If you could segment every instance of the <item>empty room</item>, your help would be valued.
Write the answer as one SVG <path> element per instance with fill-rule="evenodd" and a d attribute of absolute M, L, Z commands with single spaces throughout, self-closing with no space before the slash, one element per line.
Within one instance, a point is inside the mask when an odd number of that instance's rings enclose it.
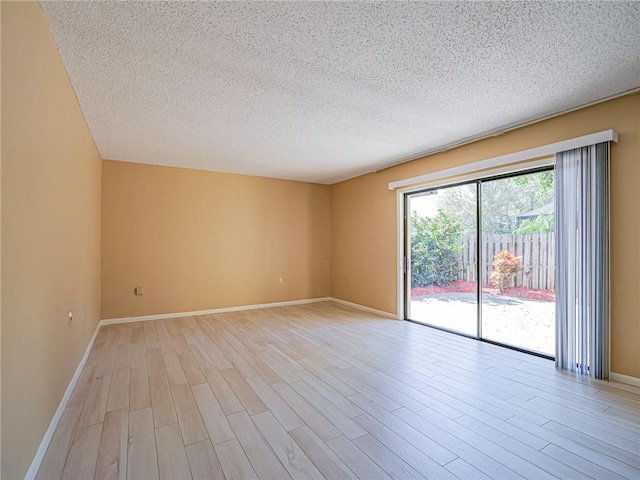
<path fill-rule="evenodd" d="M 221 2 L 1 1 L 0 314 L 0 478 L 5 479 L 299 479 L 640 479 L 640 2 Z"/>

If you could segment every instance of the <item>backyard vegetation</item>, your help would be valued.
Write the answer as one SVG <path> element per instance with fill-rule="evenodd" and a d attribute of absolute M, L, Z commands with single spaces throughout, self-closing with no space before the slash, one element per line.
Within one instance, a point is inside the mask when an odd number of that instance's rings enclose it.
<path fill-rule="evenodd" d="M 493 269 L 491 276 L 491 282 L 494 287 L 498 288 L 500 294 L 503 294 L 506 288 L 510 286 L 518 271 L 522 270 L 522 262 L 521 258 L 506 250 L 503 250 L 495 255 L 492 263 Z"/>
<path fill-rule="evenodd" d="M 411 215 L 410 219 L 411 291 L 408 318 L 435 326 L 550 355 L 554 354 L 555 290 L 554 175 L 552 171 L 541 172 L 460 185 L 422 192 L 410 197 Z M 481 209 L 478 208 L 478 188 L 480 192 Z"/>
<path fill-rule="evenodd" d="M 416 211 L 412 212 L 411 223 L 412 286 L 438 285 L 449 286 L 457 277 L 458 259 L 464 247 L 460 242 L 463 234 L 461 224 L 450 215 L 440 208 L 434 218 L 420 217 Z"/>
<path fill-rule="evenodd" d="M 442 290 L 460 291 L 462 280 L 473 281 L 478 279 L 461 276 L 461 255 L 468 246 L 468 237 L 475 237 L 476 197 L 475 188 L 449 188 L 442 191 L 438 197 L 429 197 L 431 201 L 437 201 L 437 214 L 421 216 L 415 209 L 411 214 L 411 287 L 446 287 Z M 493 235 L 522 235 L 538 233 L 543 235 L 554 231 L 553 198 L 554 171 L 546 171 L 540 173 L 515 177 L 500 181 L 491 181 L 482 183 L 482 229 L 483 241 Z M 516 282 L 517 274 L 523 271 L 523 260 L 516 252 L 505 249 L 500 249 L 485 260 L 491 262 L 492 268 L 489 278 L 485 278 L 483 288 L 493 286 L 498 294 L 513 293 L 517 295 L 523 293 Z M 490 251 L 483 243 L 485 254 Z"/>

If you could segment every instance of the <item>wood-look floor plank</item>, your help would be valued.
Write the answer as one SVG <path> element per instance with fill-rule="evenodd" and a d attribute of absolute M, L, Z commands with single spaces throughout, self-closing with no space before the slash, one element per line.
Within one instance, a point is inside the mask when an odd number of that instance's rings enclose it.
<path fill-rule="evenodd" d="M 172 424 L 155 429 L 157 452 L 159 476 L 162 479 L 172 480 L 179 479 L 191 479 L 191 473 L 187 457 L 180 430 L 178 424 Z"/>
<path fill-rule="evenodd" d="M 319 412 L 286 383 L 273 384 L 272 387 L 278 394 L 311 429 L 324 441 L 340 436 L 341 432 Z"/>
<path fill-rule="evenodd" d="M 104 376 L 94 377 L 80 418 L 78 426 L 81 427 L 97 423 L 102 423 L 105 415 L 112 375 L 102 375 Z"/>
<path fill-rule="evenodd" d="M 394 479 L 405 478 L 409 478 L 413 479 L 424 478 L 418 471 L 402 460 L 372 436 L 368 434 L 357 438 L 352 441 L 356 446 L 373 460 L 388 474 Z"/>
<path fill-rule="evenodd" d="M 150 394 L 155 428 L 157 428 L 178 422 L 177 417 L 169 383 L 166 375 L 155 376 L 150 378 Z"/>
<path fill-rule="evenodd" d="M 178 328 L 176 324 L 176 319 L 170 319 L 165 319 L 164 323 L 170 336 L 177 335 L 180 333 Z"/>
<path fill-rule="evenodd" d="M 341 394 L 332 387 L 308 371 L 298 372 L 298 376 L 334 405 L 341 411 L 348 416 L 352 418 L 360 415 L 364 413 L 363 410 L 352 402 L 345 396 Z"/>
<path fill-rule="evenodd" d="M 548 441 L 552 444 L 565 450 L 578 457 L 594 462 L 603 467 L 611 471 L 630 478 L 640 477 L 640 456 L 625 451 L 620 449 L 616 450 L 612 450 L 610 445 L 595 439 L 586 438 L 579 435 L 571 435 L 568 437 L 555 432 L 553 429 L 538 426 L 518 417 L 512 417 L 508 422 L 526 431 L 541 437 Z"/>
<path fill-rule="evenodd" d="M 94 378 L 95 364 L 91 365 L 87 363 L 79 377 L 75 387 L 71 395 L 67 404 L 67 408 L 77 406 L 83 407 L 90 390 Z"/>
<path fill-rule="evenodd" d="M 408 411 L 408 409 L 400 409 L 391 413 L 386 411 L 380 406 L 363 396 L 353 396 L 352 398 L 360 404 L 367 412 L 372 417 L 383 426 L 396 433 L 406 441 L 415 446 L 440 465 L 448 463 L 454 459 L 456 455 L 441 442 L 426 433 L 424 428 L 420 428 L 413 422 L 409 422 L 394 414 L 400 411 Z"/>
<path fill-rule="evenodd" d="M 259 478 L 255 472 L 249 460 L 237 439 L 228 441 L 213 446 L 216 453 L 226 478 L 229 479 L 240 479 L 251 480 Z"/>
<path fill-rule="evenodd" d="M 76 429 L 67 459 L 62 474 L 62 479 L 83 479 L 92 478 L 94 475 L 102 430 L 102 423 L 96 423 Z"/>
<path fill-rule="evenodd" d="M 223 371 L 222 372 L 223 376 L 242 404 L 249 414 L 253 415 L 254 414 L 267 411 L 267 407 L 260 399 L 236 369 L 228 369 Z"/>
<path fill-rule="evenodd" d="M 158 341 L 159 346 L 161 351 L 163 355 L 175 352 L 175 349 L 171 340 L 171 338 L 164 320 L 159 320 L 155 322 L 156 326 L 156 330 Z"/>
<path fill-rule="evenodd" d="M 247 378 L 246 380 L 251 387 L 283 426 L 287 431 L 304 426 L 304 422 L 270 386 L 261 377 Z"/>
<path fill-rule="evenodd" d="M 233 368 L 233 366 L 225 356 L 216 344 L 212 342 L 204 345 L 205 350 L 216 366 L 219 370 L 223 370 Z"/>
<path fill-rule="evenodd" d="M 227 342 L 223 340 L 220 344 L 220 347 L 225 355 L 229 360 L 232 364 L 234 368 L 241 374 L 243 378 L 253 377 L 258 375 L 256 371 L 253 368 L 238 351 L 237 351 Z"/>
<path fill-rule="evenodd" d="M 143 343 L 135 343 L 131 345 L 131 357 L 130 364 L 132 369 L 140 367 L 147 366 L 147 360 L 146 351 L 145 347 Z"/>
<path fill-rule="evenodd" d="M 575 470 L 595 479 L 608 479 L 615 480 L 624 479 L 625 477 L 618 475 L 613 472 L 602 467 L 593 462 L 565 450 L 553 444 L 550 444 L 541 451 L 541 452 L 571 467 Z"/>
<path fill-rule="evenodd" d="M 158 342 L 156 330 L 155 323 L 151 321 L 143 322 L 145 348 L 148 349 L 159 348 L 159 344 Z"/>
<path fill-rule="evenodd" d="M 300 363 L 310 372 L 326 383 L 341 394 L 345 396 L 353 395 L 359 393 L 356 389 L 334 376 L 325 369 L 319 367 L 307 359 L 303 359 Z"/>
<path fill-rule="evenodd" d="M 471 417 L 465 416 L 455 420 L 470 430 L 482 436 L 488 440 L 521 457 L 559 478 L 570 478 L 574 473 L 571 468 L 560 462 L 517 440 L 517 439 L 502 432 L 499 425 L 491 426 L 482 423 Z"/>
<path fill-rule="evenodd" d="M 219 404 L 207 383 L 198 385 L 192 387 L 193 394 L 211 441 L 215 445 L 235 438 L 235 434 Z"/>
<path fill-rule="evenodd" d="M 163 358 L 165 366 L 165 370 L 170 384 L 173 385 L 188 383 L 181 363 L 178 356 L 175 352 L 170 352 L 168 353 L 163 353 Z"/>
<path fill-rule="evenodd" d="M 295 371 L 291 370 L 282 360 L 274 355 L 268 351 L 264 350 L 257 353 L 257 356 L 267 365 L 279 376 L 286 382 L 291 382 L 298 381 L 299 377 L 296 375 Z"/>
<path fill-rule="evenodd" d="M 367 432 L 354 422 L 351 418 L 346 415 L 325 398 L 320 395 L 304 381 L 300 381 L 291 384 L 291 387 L 311 405 L 315 408 L 337 428 L 343 435 L 352 440 L 367 433 Z"/>
<path fill-rule="evenodd" d="M 640 445 L 640 430 L 635 426 L 624 427 L 605 421 L 590 414 L 590 411 L 583 414 L 568 406 L 561 406 L 538 397 L 533 397 L 528 403 L 532 405 L 534 409 L 544 409 L 546 418 L 547 417 L 569 426 L 576 425 L 581 430 L 597 438 L 600 438 L 622 448 L 632 448 L 633 445 Z"/>
<path fill-rule="evenodd" d="M 129 437 L 128 430 L 129 413 L 127 408 L 122 408 L 124 409 L 108 411 L 105 416 L 96 465 L 95 476 L 96 479 L 122 480 L 126 479 L 127 466 L 128 444 Z"/>
<path fill-rule="evenodd" d="M 465 404 L 457 404 L 453 406 L 447 402 L 447 398 L 441 395 L 439 391 L 427 387 L 421 391 L 428 400 L 428 403 L 430 407 L 437 410 L 441 414 L 450 419 L 455 419 L 461 417 L 462 415 L 469 414 L 476 411 L 472 407 Z M 484 415 L 482 412 L 478 412 L 476 418 L 480 418 Z M 464 411 L 457 409 L 461 407 Z"/>
<path fill-rule="evenodd" d="M 439 464 L 426 453 L 421 445 L 416 445 L 397 434 L 369 415 L 367 414 L 353 419 L 360 425 L 372 436 L 412 467 L 421 472 L 429 478 L 451 478 L 452 476 Z M 451 460 L 455 459 L 456 455 L 452 455 Z"/>
<path fill-rule="evenodd" d="M 391 477 L 363 452 L 359 449 L 349 440 L 343 436 L 327 441 L 327 444 L 334 452 L 340 458 L 349 465 L 359 478 L 366 479 L 391 479 Z"/>
<path fill-rule="evenodd" d="M 206 380 L 217 399 L 224 413 L 228 415 L 229 414 L 238 412 L 244 410 L 244 407 L 234 392 L 225 379 L 222 373 L 216 368 L 211 368 L 205 372 Z"/>
<path fill-rule="evenodd" d="M 119 325 L 120 329 L 119 335 L 116 343 L 120 346 L 123 345 L 131 344 L 132 336 L 132 330 L 130 324 L 122 324 L 124 325 Z"/>
<path fill-rule="evenodd" d="M 352 367 L 343 371 L 353 378 L 356 378 L 365 384 L 381 393 L 383 395 L 403 406 L 412 410 L 418 410 L 424 408 L 428 405 L 419 401 L 404 393 L 404 387 L 401 391 L 395 386 L 389 386 L 387 382 L 382 381 L 374 376 L 375 371 L 371 373 L 366 373 L 356 368 Z"/>
<path fill-rule="evenodd" d="M 522 478 L 514 472 L 506 468 L 497 460 L 474 448 L 462 439 L 448 432 L 446 425 L 441 426 L 436 423 L 431 422 L 427 419 L 403 408 L 392 413 L 393 415 L 403 420 L 408 424 L 420 430 L 420 432 L 436 441 L 453 453 L 466 461 L 492 478 Z M 394 425 L 384 422 L 397 433 L 403 434 L 404 430 L 400 425 L 392 426 Z"/>
<path fill-rule="evenodd" d="M 459 438 L 464 438 L 466 443 L 472 446 L 477 450 L 494 459 L 498 459 L 501 464 L 522 476 L 526 478 L 532 477 L 539 478 L 555 478 L 552 474 L 514 454 L 499 445 L 489 441 L 472 430 L 463 426 L 455 421 L 449 420 L 439 415 L 430 409 L 426 409 L 418 412 L 418 415 L 428 419 L 432 423 L 436 424 L 447 431 L 454 434 Z"/>
<path fill-rule="evenodd" d="M 190 349 L 193 356 L 199 368 L 203 372 L 211 368 L 215 368 L 215 363 L 211 359 L 208 354 L 200 343 L 195 343 L 197 344 L 190 345 Z"/>
<path fill-rule="evenodd" d="M 591 458 L 599 458 L 598 463 L 615 472 L 625 475 L 640 477 L 640 446 L 635 454 L 605 442 L 579 431 L 553 421 L 551 421 L 543 426 L 544 429 L 558 434 L 598 452 L 598 454 L 592 454 Z M 607 458 L 602 456 L 606 456 L 631 466 L 635 469 L 622 474 Z"/>
<path fill-rule="evenodd" d="M 402 405 L 385 395 L 383 393 L 367 384 L 354 376 L 350 375 L 344 370 L 333 367 L 326 370 L 343 382 L 350 385 L 360 393 L 368 397 L 390 412 L 391 411 L 402 407 Z M 425 408 L 422 404 L 420 407 Z"/>
<path fill-rule="evenodd" d="M 137 344 L 144 344 L 144 327 L 142 322 L 137 322 L 131 325 L 131 341 L 132 345 Z"/>
<path fill-rule="evenodd" d="M 129 413 L 129 446 L 127 458 L 127 479 L 155 479 L 159 478 L 158 465 L 158 460 L 153 422 L 152 408 L 148 407 L 143 409 L 136 410 Z"/>
<path fill-rule="evenodd" d="M 252 417 L 262 434 L 293 479 L 324 478 L 320 472 L 303 451 L 284 429 L 272 414 L 269 411 L 257 414 Z"/>
<path fill-rule="evenodd" d="M 461 479 L 488 480 L 492 479 L 472 465 L 460 458 L 458 458 L 444 466 L 448 470 L 458 478 Z"/>
<path fill-rule="evenodd" d="M 247 354 L 246 359 L 247 361 L 255 371 L 259 377 L 263 379 L 269 384 L 277 383 L 284 381 L 277 373 L 258 356 L 252 353 L 253 354 Z"/>
<path fill-rule="evenodd" d="M 96 367 L 95 376 L 110 375 L 112 374 L 118 349 L 119 348 L 115 347 L 110 348 L 103 348 L 100 359 Z"/>
<path fill-rule="evenodd" d="M 128 408 L 129 402 L 130 367 L 126 366 L 115 368 L 111 381 L 106 409 L 107 412 L 124 408 Z"/>
<path fill-rule="evenodd" d="M 178 355 L 181 364 L 189 384 L 192 385 L 196 385 L 201 384 L 206 382 L 206 380 L 198 366 L 189 349 L 189 350 L 184 353 Z"/>
<path fill-rule="evenodd" d="M 177 415 L 185 445 L 202 441 L 209 438 L 204 424 L 193 395 L 191 388 L 188 384 L 180 384 L 171 387 L 172 392 Z"/>
<path fill-rule="evenodd" d="M 147 349 L 146 352 L 148 364 L 148 372 L 150 377 L 162 375 L 166 374 L 164 362 L 160 348 L 156 346 L 156 348 Z"/>
<path fill-rule="evenodd" d="M 65 409 L 58 424 L 42 462 L 36 477 L 37 480 L 52 479 L 57 479 L 61 476 L 74 433 L 82 411 L 82 406 L 73 406 Z"/>
<path fill-rule="evenodd" d="M 190 352 L 190 348 L 185 338 L 178 328 L 178 333 L 171 334 L 171 340 L 177 354 L 180 355 L 184 355 Z"/>
<path fill-rule="evenodd" d="M 185 328 L 181 328 L 180 330 L 186 341 L 189 346 L 198 344 L 199 343 L 191 327 L 187 327 Z"/>
<path fill-rule="evenodd" d="M 485 426 L 492 427 L 498 427 L 500 432 L 536 450 L 540 450 L 550 443 L 549 441 L 539 436 L 530 433 L 508 422 L 498 422 L 492 417 L 488 415 L 485 417 L 468 417 L 464 415 L 456 418 L 457 421 L 463 418 L 470 418 L 474 421 L 482 422 Z"/>
<path fill-rule="evenodd" d="M 195 325 L 191 327 L 193 332 L 193 333 L 198 341 L 199 344 L 204 346 L 205 345 L 212 342 L 211 338 L 207 335 L 197 322 L 196 323 Z"/>
<path fill-rule="evenodd" d="M 446 389 L 440 389 L 430 386 L 422 390 L 426 395 L 443 404 L 445 404 L 459 412 L 474 417 L 482 417 L 488 414 L 493 416 L 497 419 L 503 421 L 513 416 L 513 413 L 493 407 L 489 405 L 485 405 L 481 402 L 467 397 L 463 394 L 459 394 L 448 391 L 443 391 Z M 536 420 L 536 424 L 544 423 L 544 419 L 539 422 Z M 462 396 L 466 400 L 461 400 Z"/>
<path fill-rule="evenodd" d="M 359 478 L 349 469 L 349 467 L 306 425 L 289 432 L 291 436 L 320 471 L 326 478 L 331 479 L 335 478 L 338 479 L 355 479 Z"/>
<path fill-rule="evenodd" d="M 273 452 L 268 444 L 246 411 L 242 411 L 228 416 L 228 419 L 240 443 L 252 464 L 257 475 L 261 478 L 290 479 L 291 477 L 278 458 Z"/>
<path fill-rule="evenodd" d="M 125 343 L 120 345 L 119 345 L 116 356 L 115 360 L 114 369 L 125 367 L 131 367 L 131 343 Z"/>
<path fill-rule="evenodd" d="M 129 407 L 130 411 L 146 408 L 151 406 L 150 386 L 147 365 L 135 368 L 131 368 L 130 377 Z"/>
<path fill-rule="evenodd" d="M 224 480 L 225 476 L 217 456 L 210 441 L 206 440 L 185 446 L 193 480 Z"/>

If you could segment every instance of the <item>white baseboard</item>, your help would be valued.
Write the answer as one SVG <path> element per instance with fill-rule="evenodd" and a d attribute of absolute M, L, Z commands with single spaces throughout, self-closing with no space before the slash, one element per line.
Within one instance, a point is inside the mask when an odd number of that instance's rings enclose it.
<path fill-rule="evenodd" d="M 336 303 L 354 308 L 376 314 L 385 317 L 393 319 L 398 319 L 397 315 L 392 313 L 376 309 L 359 304 L 332 297 L 331 296 L 328 300 Z"/>
<path fill-rule="evenodd" d="M 640 378 L 625 375 L 613 372 L 610 372 L 609 378 L 610 380 L 638 387 L 640 387 Z"/>
<path fill-rule="evenodd" d="M 49 425 L 38 448 L 29 468 L 25 476 L 25 480 L 31 480 L 35 478 L 54 434 L 61 417 L 62 416 L 80 375 L 85 365 L 92 348 L 95 342 L 98 333 L 102 325 L 99 323 L 71 380 Z"/>
<path fill-rule="evenodd" d="M 330 301 L 331 297 L 320 297 L 318 298 L 304 299 L 298 300 L 260 304 L 231 307 L 185 312 L 170 313 L 118 318 L 108 319 L 103 319 L 99 325 L 106 325 L 154 320 L 195 316 L 220 313 L 249 310 L 298 305 Z"/>

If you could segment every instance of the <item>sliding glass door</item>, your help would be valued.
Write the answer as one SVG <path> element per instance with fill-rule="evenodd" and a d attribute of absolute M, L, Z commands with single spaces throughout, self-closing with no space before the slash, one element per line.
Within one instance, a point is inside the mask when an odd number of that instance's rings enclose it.
<path fill-rule="evenodd" d="M 482 232 L 481 271 L 483 285 L 481 302 L 482 338 L 504 344 L 553 356 L 555 351 L 555 282 L 554 185 L 553 170 L 481 182 L 481 228 Z"/>
<path fill-rule="evenodd" d="M 476 278 L 475 250 L 477 235 L 477 184 L 467 184 L 452 187 L 426 191 L 408 196 L 408 205 L 409 257 L 408 282 L 410 286 L 407 304 L 408 318 L 420 322 L 476 337 L 478 333 L 477 313 L 478 309 L 478 298 Z M 468 211 L 461 216 L 455 205 L 464 205 Z"/>
<path fill-rule="evenodd" d="M 407 194 L 405 198 L 406 218 L 406 317 L 411 320 L 474 337 L 549 356 L 554 356 L 555 337 L 554 176 L 553 169 L 475 181 L 459 185 L 428 190 Z"/>

